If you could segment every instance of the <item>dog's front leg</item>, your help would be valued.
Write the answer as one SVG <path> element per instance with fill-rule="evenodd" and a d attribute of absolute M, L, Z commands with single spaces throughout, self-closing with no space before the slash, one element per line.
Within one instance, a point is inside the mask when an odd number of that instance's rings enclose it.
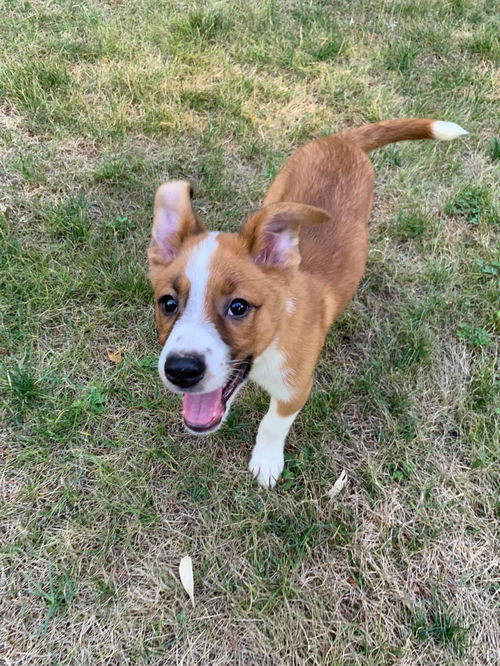
<path fill-rule="evenodd" d="M 274 487 L 284 467 L 284 452 L 285 440 L 291 426 L 308 398 L 311 388 L 312 382 L 309 382 L 306 389 L 301 393 L 299 398 L 289 403 L 282 402 L 271 396 L 269 409 L 259 426 L 256 441 L 249 464 L 249 469 L 262 487 L 269 488 Z"/>
<path fill-rule="evenodd" d="M 293 422 L 298 414 L 299 410 L 287 415 L 287 405 L 271 397 L 269 409 L 259 425 L 256 441 L 249 464 L 249 469 L 262 487 L 269 488 L 274 487 L 284 467 L 284 447 L 286 437 Z"/>

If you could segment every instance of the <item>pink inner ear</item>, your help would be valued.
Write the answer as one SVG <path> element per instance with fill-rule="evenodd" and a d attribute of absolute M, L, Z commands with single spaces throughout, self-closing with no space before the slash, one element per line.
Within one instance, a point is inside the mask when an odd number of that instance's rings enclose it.
<path fill-rule="evenodd" d="M 154 233 L 155 239 L 160 249 L 162 258 L 166 261 L 171 261 L 178 255 L 178 249 L 173 242 L 178 230 L 179 217 L 177 211 L 169 208 L 163 208 L 155 220 L 155 228 Z"/>
<path fill-rule="evenodd" d="M 273 266 L 276 265 L 285 265 L 290 256 L 290 253 L 294 245 L 294 239 L 291 232 L 288 228 L 284 228 L 278 232 L 265 231 L 264 236 L 265 247 L 258 255 L 255 260 L 256 264 Z"/>

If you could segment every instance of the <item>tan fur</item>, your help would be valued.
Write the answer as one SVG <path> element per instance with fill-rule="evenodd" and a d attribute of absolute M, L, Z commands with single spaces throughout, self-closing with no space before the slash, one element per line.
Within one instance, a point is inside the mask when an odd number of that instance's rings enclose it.
<path fill-rule="evenodd" d="M 219 247 L 214 258 L 214 266 L 208 282 L 206 308 L 210 318 L 215 324 L 222 338 L 232 349 L 234 358 L 243 359 L 249 356 L 256 357 L 271 343 L 275 332 L 283 315 L 282 293 L 286 287 L 287 279 L 278 268 L 265 273 L 248 258 L 248 246 L 240 235 L 232 234 L 219 234 Z M 243 298 L 254 306 L 248 316 L 240 320 L 231 319 L 225 316 L 228 305 L 234 297 Z"/>
<path fill-rule="evenodd" d="M 368 235 L 367 226 L 373 202 L 374 170 L 364 151 L 395 141 L 406 139 L 431 138 L 431 120 L 396 120 L 363 127 L 308 143 L 291 156 L 273 182 L 264 200 L 264 206 L 280 201 L 300 202 L 327 210 L 330 216 L 329 221 L 318 226 L 302 226 L 300 233 L 300 252 L 302 259 L 298 279 L 294 280 L 289 294 L 298 305 L 298 313 L 285 317 L 280 338 L 282 352 L 294 370 L 294 399 L 288 403 L 278 403 L 278 414 L 287 416 L 299 410 L 307 401 L 312 383 L 312 375 L 328 329 L 352 297 L 364 272 L 368 248 Z"/>
<path fill-rule="evenodd" d="M 347 131 L 308 143 L 290 157 L 271 185 L 260 210 L 245 222 L 239 234 L 219 234 L 217 251 L 214 256 L 207 292 L 206 309 L 224 341 L 232 349 L 235 359 L 258 356 L 273 342 L 277 343 L 284 361 L 283 367 L 290 387 L 290 400 L 278 403 L 278 415 L 284 417 L 296 413 L 308 399 L 314 371 L 327 331 L 352 297 L 363 274 L 366 262 L 368 237 L 367 226 L 373 199 L 374 171 L 365 151 L 394 141 L 432 137 L 432 120 L 409 119 L 384 122 Z M 153 242 L 150 251 L 151 278 L 157 297 L 173 288 L 173 279 L 182 273 L 183 262 L 202 230 L 185 194 L 182 203 L 183 227 L 178 239 L 181 253 L 170 265 L 162 265 Z M 265 244 L 266 233 L 284 227 L 297 236 L 285 263 L 280 266 L 258 265 L 257 258 Z M 225 314 L 231 298 L 245 298 L 254 306 L 250 314 L 242 320 L 230 320 Z M 169 327 L 157 313 L 161 342 L 167 337 Z"/>
<path fill-rule="evenodd" d="M 184 271 L 189 251 L 192 247 L 198 243 L 203 236 L 199 235 L 194 235 L 186 240 L 183 245 L 183 251 L 173 262 L 167 262 L 162 259 L 155 242 L 152 243 L 148 251 L 149 265 L 150 265 L 149 276 L 152 283 L 155 295 L 155 310 L 159 342 L 163 345 L 174 323 L 174 319 L 166 317 L 161 313 L 158 301 L 161 296 L 165 294 L 173 294 L 180 297 L 181 301 L 185 301 L 189 293 L 189 283 L 187 279 L 184 275 Z"/>

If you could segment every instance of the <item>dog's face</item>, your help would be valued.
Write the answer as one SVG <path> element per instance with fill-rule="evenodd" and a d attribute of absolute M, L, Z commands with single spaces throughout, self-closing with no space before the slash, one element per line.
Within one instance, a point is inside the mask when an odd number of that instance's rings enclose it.
<path fill-rule="evenodd" d="M 329 217 L 325 211 L 296 203 L 278 203 L 265 207 L 247 220 L 238 234 L 207 232 L 191 208 L 191 189 L 188 182 L 178 181 L 164 184 L 156 193 L 151 243 L 148 252 L 150 275 L 155 294 L 157 324 L 162 351 L 159 360 L 160 377 L 168 388 L 183 395 L 183 419 L 189 431 L 199 434 L 212 432 L 220 426 L 236 393 L 248 377 L 253 360 L 267 348 L 276 337 L 286 309 L 287 287 L 299 267 L 298 238 L 299 223 L 320 223 Z"/>

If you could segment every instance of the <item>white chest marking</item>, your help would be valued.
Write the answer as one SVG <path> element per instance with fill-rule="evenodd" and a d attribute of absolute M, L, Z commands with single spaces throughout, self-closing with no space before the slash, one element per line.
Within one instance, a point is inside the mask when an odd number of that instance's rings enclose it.
<path fill-rule="evenodd" d="M 266 390 L 271 396 L 280 401 L 287 402 L 292 398 L 293 392 L 288 382 L 293 370 L 287 368 L 283 368 L 284 358 L 278 347 L 278 343 L 275 339 L 263 353 L 254 360 L 253 366 L 250 375 L 250 379 Z"/>

